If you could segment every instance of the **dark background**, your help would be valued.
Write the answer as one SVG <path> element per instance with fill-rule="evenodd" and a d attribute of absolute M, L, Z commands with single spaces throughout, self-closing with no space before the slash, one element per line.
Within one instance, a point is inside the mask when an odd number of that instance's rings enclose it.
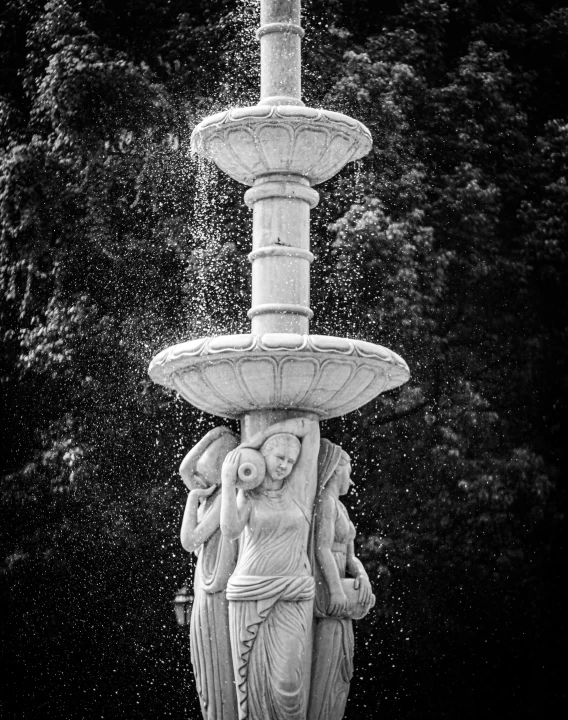
<path fill-rule="evenodd" d="M 356 485 L 347 502 L 359 532 L 357 546 L 380 601 L 373 614 L 357 625 L 356 670 L 346 718 L 498 720 L 555 716 L 565 686 L 564 553 L 563 529 L 566 507 L 566 317 L 568 197 L 568 3 L 545 0 L 386 0 L 305 0 L 304 87 L 306 103 L 350 113 L 368 125 L 376 143 L 370 156 L 321 186 L 322 202 L 313 213 L 312 331 L 377 341 L 401 354 L 411 366 L 412 381 L 345 418 L 324 424 L 323 433 L 352 453 Z M 194 567 L 177 539 L 186 493 L 176 471 L 182 456 L 215 422 L 148 381 L 146 366 L 159 349 L 191 337 L 248 330 L 250 218 L 240 186 L 189 155 L 189 132 L 203 116 L 233 105 L 258 102 L 257 2 L 173 0 L 5 0 L 0 11 L 0 184 L 2 357 L 0 374 L 4 405 L 1 549 L 2 653 L 8 668 L 0 700 L 2 718 L 199 718 L 185 634 L 176 627 L 170 601 Z"/>

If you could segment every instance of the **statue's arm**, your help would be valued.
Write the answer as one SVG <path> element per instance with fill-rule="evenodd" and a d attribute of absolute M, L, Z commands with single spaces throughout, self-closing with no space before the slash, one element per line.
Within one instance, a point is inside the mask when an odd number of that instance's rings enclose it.
<path fill-rule="evenodd" d="M 311 507 L 317 491 L 317 463 L 320 446 L 320 430 L 318 421 L 302 418 L 301 421 L 304 434 L 301 441 L 302 445 L 300 456 L 296 465 L 293 470 L 294 487 L 298 497 L 306 507 Z"/>
<path fill-rule="evenodd" d="M 210 538 L 213 533 L 219 528 L 220 516 L 220 509 L 221 505 L 219 496 L 214 500 L 213 505 L 202 520 L 198 523 L 197 513 L 199 505 L 201 499 L 208 496 L 217 489 L 216 485 L 206 489 L 197 489 L 191 490 L 188 496 L 185 509 L 180 532 L 180 538 L 182 546 L 186 551 L 190 552 L 194 551 Z"/>
<path fill-rule="evenodd" d="M 196 464 L 199 459 L 207 447 L 224 434 L 230 431 L 224 426 L 219 426 L 208 432 L 185 456 L 180 465 L 179 472 L 185 485 L 191 489 L 191 482 L 193 474 L 196 472 Z"/>
<path fill-rule="evenodd" d="M 222 488 L 221 501 L 220 524 L 222 534 L 232 540 L 238 539 L 250 517 L 251 505 L 250 501 L 241 490 L 237 497 L 235 485 L 237 478 L 237 473 L 240 462 L 240 453 L 238 448 L 228 454 L 223 464 L 222 473 Z"/>
<path fill-rule="evenodd" d="M 301 432 L 295 433 L 299 438 L 302 438 L 302 450 L 296 466 L 304 470 L 312 470 L 317 463 L 320 441 L 320 430 L 318 421 L 305 418 L 298 419 Z"/>
<path fill-rule="evenodd" d="M 367 574 L 361 561 L 355 556 L 354 547 L 354 541 L 350 541 L 347 549 L 346 568 L 347 571 L 355 580 L 354 588 L 358 590 L 358 596 L 359 602 L 366 605 L 372 602 L 373 595 L 371 585 Z"/>
<path fill-rule="evenodd" d="M 331 549 L 334 541 L 335 531 L 335 505 L 332 499 L 324 493 L 318 503 L 315 519 L 316 526 L 315 530 L 316 552 L 316 559 L 320 567 L 330 595 L 330 604 L 328 610 L 328 614 L 340 616 L 345 612 L 348 600 L 342 588 L 340 575 Z"/>
<path fill-rule="evenodd" d="M 301 439 L 317 435 L 317 440 L 319 440 L 319 422 L 305 418 L 291 418 L 274 424 L 262 431 L 256 434 L 247 441 L 242 444 L 242 447 L 247 447 L 259 449 L 268 438 L 277 433 L 291 433 Z"/>

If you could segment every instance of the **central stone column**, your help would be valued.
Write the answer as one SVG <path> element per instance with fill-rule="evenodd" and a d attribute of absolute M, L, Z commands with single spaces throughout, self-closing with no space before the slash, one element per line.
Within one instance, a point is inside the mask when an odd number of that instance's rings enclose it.
<path fill-rule="evenodd" d="M 257 33 L 261 47 L 261 105 L 303 105 L 301 98 L 301 40 L 304 34 L 301 24 L 300 0 L 265 0 L 261 5 L 261 25 Z"/>
<path fill-rule="evenodd" d="M 250 187 L 244 198 L 253 212 L 252 273 L 252 306 L 248 312 L 252 323 L 251 334 L 198 338 L 165 349 L 153 359 L 148 372 L 154 381 L 179 392 L 189 402 L 210 414 L 242 420 L 244 438 L 257 429 L 263 429 L 264 416 L 272 422 L 291 415 L 324 418 L 339 417 L 360 407 L 381 393 L 408 381 L 408 366 L 397 354 L 384 347 L 359 340 L 309 334 L 310 306 L 310 211 L 320 199 L 313 186 L 330 179 L 348 163 L 365 156 L 373 146 L 369 130 L 357 120 L 337 112 L 305 107 L 301 100 L 301 30 L 299 0 L 262 0 L 259 36 L 261 47 L 261 100 L 256 106 L 231 109 L 206 118 L 193 130 L 191 141 L 192 151 L 213 162 L 232 178 Z"/>
<path fill-rule="evenodd" d="M 309 179 L 297 174 L 276 174 L 268 173 L 255 179 L 253 187 L 245 195 L 245 201 L 253 210 L 253 250 L 248 257 L 252 264 L 252 306 L 248 314 L 252 321 L 252 333 L 258 335 L 277 332 L 307 334 L 309 330 L 309 321 L 313 314 L 310 308 L 310 265 L 314 256 L 310 253 L 309 224 L 309 212 L 317 203 L 320 195 L 310 187 Z M 300 0 L 265 0 L 261 5 L 261 25 L 257 33 L 261 47 L 261 105 L 280 106 L 303 106 L 301 99 L 301 39 L 304 33 L 300 25 Z M 270 149 L 275 155 L 286 150 L 289 130 L 277 127 L 271 132 Z"/>
<path fill-rule="evenodd" d="M 308 179 L 297 173 L 267 173 L 255 179 L 253 187 L 245 193 L 245 201 L 253 212 L 253 250 L 248 256 L 252 266 L 252 306 L 247 315 L 251 320 L 251 333 L 260 336 L 269 333 L 292 333 L 307 335 L 309 331 L 309 321 L 313 315 L 310 306 L 310 265 L 314 259 L 310 249 L 310 210 L 318 204 L 319 194 L 311 187 Z M 301 27 L 300 0 L 262 0 L 261 5 L 261 25 L 257 32 L 261 48 L 261 99 L 259 105 L 278 106 L 304 106 L 301 97 L 301 40 L 305 34 Z M 267 411 L 248 413 L 243 419 L 242 427 L 243 439 L 273 423 L 289 416 L 289 411 Z M 287 138 L 278 135 L 289 135 L 289 131 L 277 128 L 270 140 L 270 149 L 276 154 L 285 150 Z"/>
<path fill-rule="evenodd" d="M 310 186 L 306 179 L 298 175 L 268 175 L 256 180 L 254 186 L 245 195 L 245 201 L 253 210 L 253 251 L 248 255 L 252 265 L 252 306 L 247 315 L 252 319 L 252 333 L 260 335 L 268 332 L 308 334 L 309 320 L 313 314 L 310 308 L 310 265 L 313 259 L 310 249 L 310 209 L 316 206 L 319 196 Z"/>

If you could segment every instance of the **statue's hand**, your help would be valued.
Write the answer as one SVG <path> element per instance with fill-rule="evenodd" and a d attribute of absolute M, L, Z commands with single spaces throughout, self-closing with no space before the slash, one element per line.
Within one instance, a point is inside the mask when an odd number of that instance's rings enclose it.
<path fill-rule="evenodd" d="M 234 487 L 237 479 L 237 475 L 241 454 L 238 448 L 228 453 L 223 463 L 221 475 L 223 487 Z"/>
<path fill-rule="evenodd" d="M 347 606 L 348 600 L 343 590 L 338 590 L 340 591 L 330 593 L 329 611 L 328 611 L 329 615 L 336 616 L 340 617 L 346 613 Z"/>
<path fill-rule="evenodd" d="M 354 589 L 358 589 L 358 602 L 366 606 L 371 604 L 373 595 L 371 585 L 369 580 L 366 575 L 361 575 L 356 577 L 354 583 Z"/>
<path fill-rule="evenodd" d="M 196 488 L 190 491 L 190 495 L 200 500 L 201 499 L 209 496 L 217 489 L 218 485 L 213 485 L 206 488 Z"/>

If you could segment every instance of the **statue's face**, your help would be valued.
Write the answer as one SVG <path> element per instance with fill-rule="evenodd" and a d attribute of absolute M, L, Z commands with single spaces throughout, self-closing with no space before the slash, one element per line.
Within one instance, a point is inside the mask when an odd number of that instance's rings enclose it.
<path fill-rule="evenodd" d="M 351 479 L 351 470 L 352 470 L 350 461 L 348 462 L 341 462 L 337 467 L 333 475 L 337 478 L 338 484 L 339 495 L 344 495 L 348 492 L 350 487 L 354 483 Z"/>
<path fill-rule="evenodd" d="M 273 480 L 283 480 L 289 476 L 298 458 L 298 452 L 295 447 L 283 442 L 276 445 L 265 455 L 267 473 Z"/>

